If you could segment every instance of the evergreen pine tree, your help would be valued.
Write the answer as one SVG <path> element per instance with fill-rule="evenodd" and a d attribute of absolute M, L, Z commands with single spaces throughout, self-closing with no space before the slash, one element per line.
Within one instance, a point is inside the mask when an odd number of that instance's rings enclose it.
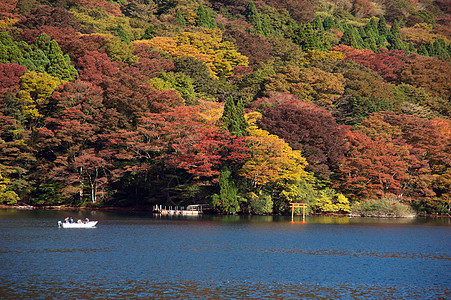
<path fill-rule="evenodd" d="M 240 209 L 238 198 L 238 190 L 236 186 L 238 170 L 242 167 L 239 165 L 225 165 L 222 169 L 219 178 L 220 191 L 219 195 L 215 194 L 212 198 L 212 206 L 223 213 L 229 214 L 233 214 L 239 211 Z M 243 103 L 241 99 L 236 103 L 230 95 L 225 101 L 223 114 L 220 120 L 222 129 L 227 130 L 234 136 L 243 136 L 247 135 L 247 130 L 248 124 L 244 116 L 245 112 Z"/>
<path fill-rule="evenodd" d="M 143 36 L 142 35 L 142 39 L 152 39 L 155 35 L 156 30 L 154 26 L 150 26 L 148 27 L 147 27 Z"/>
<path fill-rule="evenodd" d="M 359 27 L 357 32 L 361 35 L 360 36 L 364 42 L 364 48 L 370 49 L 376 52 L 378 48 L 376 40 L 377 40 L 378 36 L 377 30 L 374 22 L 374 24 L 365 27 Z M 374 18 L 371 19 L 374 20 Z M 372 21 L 368 22 L 371 23 L 371 22 Z"/>
<path fill-rule="evenodd" d="M 198 22 L 197 25 L 201 27 L 212 28 L 217 28 L 215 20 L 211 18 L 210 14 L 208 9 L 206 8 L 201 4 L 200 4 L 197 11 Z"/>
<path fill-rule="evenodd" d="M 275 35 L 275 31 L 273 27 L 270 25 L 270 21 L 268 18 L 264 17 L 261 18 L 262 28 L 262 32 L 264 36 L 270 36 Z"/>
<path fill-rule="evenodd" d="M 390 31 L 386 23 L 384 16 L 381 16 L 378 22 L 377 27 L 378 31 L 380 36 L 384 36 L 384 37 L 388 36 Z"/>
<path fill-rule="evenodd" d="M 77 77 L 78 77 L 78 73 L 74 67 L 70 63 L 70 59 L 68 55 L 64 55 L 56 41 L 52 40 L 50 43 L 49 52 L 46 54 L 50 61 L 47 71 L 47 73 L 55 77 L 59 78 L 63 80 L 72 81 Z"/>
<path fill-rule="evenodd" d="M 253 1 L 251 0 L 248 5 L 246 15 L 249 22 L 249 23 L 253 25 L 255 29 L 258 34 L 262 34 L 264 33 L 263 29 L 263 25 L 261 16 Z"/>
<path fill-rule="evenodd" d="M 385 36 L 379 35 L 377 41 L 376 40 L 377 48 L 378 49 L 383 48 L 387 48 L 387 44 L 388 44 L 387 40 Z"/>
<path fill-rule="evenodd" d="M 215 193 L 212 197 L 212 206 L 221 213 L 228 214 L 234 214 L 240 211 L 240 207 L 238 199 L 238 189 L 232 177 L 232 172 L 228 168 L 224 167 L 221 171 L 219 178 L 219 189 L 220 187 L 219 195 Z"/>
<path fill-rule="evenodd" d="M 248 124 L 244 116 L 244 108 L 243 103 L 240 99 L 236 105 L 232 97 L 230 95 L 225 101 L 223 114 L 220 120 L 222 123 L 222 128 L 229 131 L 232 135 L 237 136 L 243 136 L 247 135 L 247 130 Z"/>
<path fill-rule="evenodd" d="M 25 54 L 19 46 L 18 43 L 14 42 L 7 32 L 0 32 L 0 63 L 14 63 L 21 64 L 23 63 Z"/>
<path fill-rule="evenodd" d="M 388 40 L 388 41 L 390 45 L 389 49 L 405 50 L 405 49 L 404 45 L 402 41 L 398 39 L 392 38 L 392 35 Z"/>
<path fill-rule="evenodd" d="M 301 45 L 304 50 L 319 50 L 319 46 L 318 48 L 319 42 L 316 33 L 314 30 L 313 26 L 310 24 L 305 24 L 302 28 L 302 33 L 303 41 Z"/>
<path fill-rule="evenodd" d="M 313 22 L 313 28 L 318 31 L 324 31 L 323 23 L 320 17 L 321 16 L 317 16 Z"/>
<path fill-rule="evenodd" d="M 418 54 L 425 56 L 429 56 L 429 54 L 427 48 L 423 43 L 422 45 L 420 45 L 418 52 Z"/>
<path fill-rule="evenodd" d="M 36 50 L 30 53 L 29 58 L 28 58 L 24 61 L 23 65 L 27 67 L 28 70 L 43 73 L 47 72 L 47 70 L 50 64 L 50 60 L 49 59 L 42 50 L 38 49 L 36 49 Z"/>
<path fill-rule="evenodd" d="M 360 35 L 357 30 L 353 29 L 352 29 L 354 33 L 355 38 L 358 46 L 356 47 L 359 49 L 365 49 L 366 47 L 365 43 L 363 39 Z"/>
<path fill-rule="evenodd" d="M 343 35 L 341 38 L 340 43 L 357 49 L 359 46 L 356 39 L 354 32 L 354 30 L 349 26 L 347 26 L 344 31 Z"/>
<path fill-rule="evenodd" d="M 367 38 L 371 35 L 369 34 L 367 34 L 367 33 L 364 28 L 365 27 L 359 27 L 358 30 L 357 30 L 361 38 L 365 40 Z M 371 31 L 370 32 L 371 34 Z"/>
<path fill-rule="evenodd" d="M 177 9 L 176 15 L 176 19 L 181 26 L 184 27 L 186 26 L 186 21 L 185 19 L 181 13 L 180 9 Z"/>
<path fill-rule="evenodd" d="M 378 29 L 376 19 L 375 17 L 371 17 L 370 21 L 366 24 L 364 29 L 368 36 L 369 35 L 373 35 L 373 36 L 377 34 L 378 33 Z"/>
<path fill-rule="evenodd" d="M 42 51 L 47 58 L 50 63 L 46 67 L 46 73 L 63 80 L 72 81 L 78 76 L 78 72 L 70 63 L 70 58 L 66 55 L 64 55 L 61 49 L 55 40 L 52 40 L 47 34 L 43 33 L 37 37 L 34 44 L 36 55 L 32 55 L 32 57 L 38 57 L 41 62 L 48 62 L 40 54 L 38 50 Z M 33 61 L 34 65 L 39 69 L 45 67 L 41 65 L 39 61 Z"/>
<path fill-rule="evenodd" d="M 328 16 L 324 19 L 323 24 L 323 26 L 324 30 L 329 31 L 327 30 L 331 30 L 330 29 L 335 27 L 335 22 L 332 16 Z"/>
<path fill-rule="evenodd" d="M 245 114 L 244 105 L 242 100 L 241 98 L 237 101 L 236 110 L 236 114 L 238 122 L 239 130 L 242 135 L 243 136 L 247 135 L 247 130 L 249 126 L 249 125 L 246 119 L 245 118 Z"/>
<path fill-rule="evenodd" d="M 131 40 L 128 34 L 125 29 L 124 29 L 122 25 L 118 25 L 115 29 L 116 34 L 120 39 L 128 44 L 130 44 Z"/>
<path fill-rule="evenodd" d="M 407 48 L 407 52 L 408 54 L 413 53 L 417 53 L 417 51 L 413 43 L 411 42 L 410 42 L 406 45 L 408 45 Z"/>
<path fill-rule="evenodd" d="M 302 24 L 295 26 L 293 39 L 295 43 L 301 46 L 303 50 L 328 50 L 328 45 L 324 36 L 324 32 L 315 30 L 312 24 L 306 23 L 308 24 Z"/>
<path fill-rule="evenodd" d="M 390 45 L 390 49 L 407 50 L 404 48 L 406 48 L 403 42 L 402 41 L 399 29 L 398 23 L 399 22 L 395 21 L 392 26 L 390 30 L 390 34 L 387 36 L 387 40 Z"/>
<path fill-rule="evenodd" d="M 430 49 L 432 50 L 432 54 L 431 52 L 429 53 L 431 56 L 442 57 L 449 57 L 450 55 L 446 46 L 445 40 L 441 38 L 436 40 L 432 43 Z"/>
<path fill-rule="evenodd" d="M 395 20 L 390 30 L 390 34 L 395 38 L 400 38 L 398 39 L 402 38 L 400 36 L 400 32 L 398 22 L 399 21 Z"/>
<path fill-rule="evenodd" d="M 430 43 L 429 43 L 427 47 L 429 56 L 439 56 L 437 55 L 438 53 L 433 42 L 432 42 Z"/>
<path fill-rule="evenodd" d="M 372 49 L 370 50 L 377 51 L 378 49 L 378 47 L 376 42 L 373 36 L 370 36 L 365 39 L 365 44 L 367 49 Z"/>

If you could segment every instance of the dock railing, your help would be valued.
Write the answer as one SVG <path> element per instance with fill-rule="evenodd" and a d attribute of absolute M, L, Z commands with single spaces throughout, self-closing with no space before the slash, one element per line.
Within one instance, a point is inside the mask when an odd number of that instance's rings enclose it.
<path fill-rule="evenodd" d="M 156 205 L 153 209 L 155 213 L 165 215 L 197 215 L 202 214 L 204 210 L 208 209 L 208 204 L 197 204 L 193 205 L 188 205 L 186 208 L 181 206 L 168 206 L 170 207 L 160 205 Z"/>

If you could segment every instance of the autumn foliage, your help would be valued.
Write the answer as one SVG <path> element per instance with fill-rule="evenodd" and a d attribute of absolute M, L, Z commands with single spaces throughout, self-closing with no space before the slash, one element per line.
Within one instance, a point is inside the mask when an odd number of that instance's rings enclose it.
<path fill-rule="evenodd" d="M 451 188 L 451 87 L 449 10 L 444 1 L 328 1 L 263 1 L 108 1 L 104 0 L 32 1 L 7 0 L 0 3 L 0 204 L 95 206 L 148 206 L 156 204 L 183 205 L 206 202 L 218 213 L 287 214 L 290 202 L 307 202 L 314 213 L 348 213 L 356 202 L 384 198 L 410 205 L 421 214 L 450 214 Z"/>

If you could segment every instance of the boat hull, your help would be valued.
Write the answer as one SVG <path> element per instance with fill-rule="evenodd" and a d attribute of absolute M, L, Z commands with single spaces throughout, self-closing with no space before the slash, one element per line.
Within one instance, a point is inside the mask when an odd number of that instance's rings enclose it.
<path fill-rule="evenodd" d="M 95 227 L 98 222 L 99 221 L 89 221 L 91 222 L 83 223 L 69 223 L 63 222 L 59 223 L 60 227 L 65 228 L 91 228 Z"/>

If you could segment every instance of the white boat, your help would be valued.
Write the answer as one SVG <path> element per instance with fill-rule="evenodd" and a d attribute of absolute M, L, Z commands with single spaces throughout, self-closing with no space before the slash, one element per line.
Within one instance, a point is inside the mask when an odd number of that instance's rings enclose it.
<path fill-rule="evenodd" d="M 98 222 L 98 221 L 81 222 L 81 223 L 76 222 L 74 223 L 64 222 L 58 221 L 58 226 L 64 228 L 91 228 L 95 227 Z"/>

